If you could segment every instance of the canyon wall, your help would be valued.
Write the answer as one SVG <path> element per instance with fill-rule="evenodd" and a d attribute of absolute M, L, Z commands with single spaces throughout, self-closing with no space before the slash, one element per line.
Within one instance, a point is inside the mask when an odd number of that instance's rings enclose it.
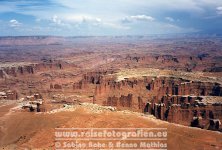
<path fill-rule="evenodd" d="M 75 65 L 66 63 L 66 62 L 59 61 L 47 60 L 42 60 L 44 61 L 40 63 L 26 64 L 10 64 L 0 67 L 0 78 L 9 77 L 17 77 L 22 76 L 35 74 L 35 73 L 44 71 L 55 70 L 62 70 L 60 69 L 75 67 Z"/>
<path fill-rule="evenodd" d="M 192 56 L 190 55 L 154 55 L 150 54 L 146 55 L 135 54 L 133 55 L 129 55 L 124 58 L 124 60 L 130 64 L 137 64 L 141 66 L 149 66 L 153 68 L 168 69 L 178 70 L 187 71 L 197 71 L 216 72 L 221 72 L 221 58 L 213 56 L 207 53 L 200 53 L 202 54 L 197 54 Z"/>
<path fill-rule="evenodd" d="M 80 82 L 73 85 L 74 90 L 83 88 L 90 84 L 95 86 L 95 89 L 93 102 L 97 104 L 116 107 L 121 110 L 123 109 L 127 109 L 140 112 L 153 114 L 155 116 L 159 119 L 188 126 L 192 126 L 210 129 L 213 130 L 219 130 L 220 127 L 215 126 L 222 121 L 222 112 L 220 111 L 222 108 L 222 103 L 212 102 L 214 103 L 209 103 L 205 101 L 205 97 L 222 97 L 222 86 L 218 83 L 196 81 L 192 81 L 180 78 L 168 77 L 153 77 L 145 76 L 141 78 L 126 78 L 123 80 L 117 81 L 114 76 L 107 76 L 107 74 L 99 72 L 100 73 L 93 73 L 85 74 Z"/>

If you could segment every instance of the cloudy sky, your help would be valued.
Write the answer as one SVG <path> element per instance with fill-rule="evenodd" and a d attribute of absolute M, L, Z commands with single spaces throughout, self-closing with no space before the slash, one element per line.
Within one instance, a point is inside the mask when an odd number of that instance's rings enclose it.
<path fill-rule="evenodd" d="M 135 35 L 187 33 L 204 33 L 213 34 L 222 33 L 222 0 L 0 0 L 0 36 L 29 35 L 50 35 L 73 36 L 88 36 L 111 35 Z"/>

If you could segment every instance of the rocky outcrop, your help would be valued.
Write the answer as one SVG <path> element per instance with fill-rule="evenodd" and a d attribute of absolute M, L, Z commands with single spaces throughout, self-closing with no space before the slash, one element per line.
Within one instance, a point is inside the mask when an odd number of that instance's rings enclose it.
<path fill-rule="evenodd" d="M 61 90 L 62 89 L 62 85 L 58 84 L 53 84 L 55 85 L 51 84 L 50 85 L 50 89 Z"/>
<path fill-rule="evenodd" d="M 128 109 L 141 112 L 153 114 L 155 116 L 160 119 L 172 122 L 189 126 L 194 126 L 203 128 L 207 128 L 209 125 L 209 116 L 210 112 L 217 115 L 216 119 L 222 120 L 222 113 L 217 110 L 221 110 L 222 104 L 218 103 L 219 104 L 213 103 L 209 104 L 203 101 L 205 96 L 222 96 L 222 90 L 221 85 L 217 83 L 207 82 L 194 81 L 186 80 L 181 78 L 167 77 L 145 77 L 138 79 L 130 78 L 126 78 L 120 81 L 116 81 L 114 77 L 108 77 L 100 73 L 95 75 L 95 73 L 86 75 L 82 81 L 73 85 L 76 89 L 80 89 L 85 87 L 83 85 L 91 84 L 96 86 L 95 91 L 94 99 L 94 103 L 103 105 L 116 107 L 118 109 Z"/>
<path fill-rule="evenodd" d="M 156 116 L 157 118 L 171 122 L 177 123 L 185 125 L 194 125 L 191 123 L 195 120 L 193 120 L 194 117 L 199 118 L 199 120 L 198 127 L 202 127 L 202 128 L 206 127 L 209 122 L 209 119 L 211 119 L 212 114 L 216 114 L 218 118 L 222 118 L 222 112 L 217 110 L 221 110 L 222 106 L 221 102 L 216 105 L 216 103 L 212 104 L 207 104 L 209 103 L 202 102 L 203 98 L 204 97 L 188 96 L 167 96 L 163 97 L 162 97 L 161 101 L 158 102 L 160 103 L 152 103 L 148 102 L 145 107 L 144 112 L 148 112 Z"/>
<path fill-rule="evenodd" d="M 26 109 L 27 111 L 34 112 L 34 111 L 38 112 L 42 112 L 46 111 L 45 106 L 44 108 L 44 103 L 42 95 L 38 93 L 36 93 L 25 97 L 23 102 L 22 109 Z"/>
<path fill-rule="evenodd" d="M 79 81 L 79 82 L 73 84 L 73 90 L 82 89 L 83 87 L 83 81 Z"/>
<path fill-rule="evenodd" d="M 0 78 L 3 78 L 4 76 L 3 70 L 0 70 Z"/>
<path fill-rule="evenodd" d="M 96 85 L 95 97 L 99 98 L 105 96 L 103 95 L 115 94 L 115 96 L 120 96 L 118 91 L 121 91 L 122 94 L 135 94 L 135 96 L 139 95 L 137 96 L 147 97 L 147 99 L 153 100 L 157 103 L 162 99 L 163 102 L 164 98 L 163 96 L 170 95 L 189 95 L 204 96 L 208 95 L 213 96 L 221 96 L 222 94 L 222 89 L 220 85 L 216 83 L 204 82 L 195 81 L 191 81 L 180 79 L 173 78 L 163 77 L 158 78 L 144 77 L 144 79 L 137 80 L 133 79 L 126 79 L 118 82 L 114 81 L 104 81 L 100 84 Z"/>
<path fill-rule="evenodd" d="M 37 93 L 34 94 L 29 96 L 26 96 L 24 100 L 31 101 L 42 100 L 43 98 L 43 96 L 41 94 Z"/>
<path fill-rule="evenodd" d="M 2 75 L 0 75 L 0 79 L 1 78 L 9 76 L 16 77 L 20 75 L 31 74 L 35 73 L 34 72 L 34 65 L 29 65 L 27 66 L 10 67 L 2 68 L 1 67 L 0 71 Z"/>
<path fill-rule="evenodd" d="M 133 96 L 132 94 L 128 94 L 127 96 L 122 95 L 118 98 L 114 96 L 112 97 L 108 97 L 106 105 L 111 106 L 126 107 L 130 108 L 133 107 Z"/>
<path fill-rule="evenodd" d="M 17 64 L 19 65 L 13 64 L 3 67 L 0 68 L 0 78 L 2 78 L 8 76 L 14 77 L 26 75 L 31 75 L 36 73 L 36 72 L 52 70 L 58 70 L 70 67 L 74 67 L 74 66 L 65 62 L 57 61 L 52 61 L 52 60 L 48 62 L 44 62 L 36 64 Z"/>
<path fill-rule="evenodd" d="M 18 99 L 18 95 L 16 91 L 13 91 L 10 90 L 6 91 L 0 92 L 0 100 L 17 100 Z"/>
<path fill-rule="evenodd" d="M 193 56 L 189 55 L 167 55 L 155 54 L 157 55 L 147 54 L 148 55 L 135 54 L 127 55 L 125 58 L 125 60 L 131 64 L 137 64 L 141 67 L 142 66 L 151 66 L 154 68 L 166 69 L 178 70 L 189 71 L 189 72 L 193 71 L 197 71 L 216 72 L 221 72 L 221 60 L 214 58 L 216 57 L 211 56 L 207 53 L 200 53 L 202 54 L 197 54 Z"/>
<path fill-rule="evenodd" d="M 78 89 L 82 89 L 87 87 L 88 84 L 100 85 L 103 84 L 103 81 L 113 80 L 113 78 L 110 79 L 106 77 L 105 79 L 104 77 L 105 75 L 112 74 L 115 72 L 111 70 L 112 71 L 107 70 L 109 71 L 101 71 L 93 72 L 89 72 L 83 75 L 83 79 L 78 82 L 77 82 L 73 84 L 73 88 L 74 90 Z"/>

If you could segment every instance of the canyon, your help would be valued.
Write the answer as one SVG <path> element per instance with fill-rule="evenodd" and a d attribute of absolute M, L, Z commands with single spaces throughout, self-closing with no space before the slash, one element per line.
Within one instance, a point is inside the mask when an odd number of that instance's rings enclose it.
<path fill-rule="evenodd" d="M 90 120 L 96 124 L 94 127 L 127 127 L 123 125 L 132 122 L 132 127 L 156 127 L 152 124 L 160 123 L 159 127 L 165 127 L 169 128 L 169 136 L 172 136 L 175 128 L 175 132 L 182 135 L 197 136 L 201 142 L 199 144 L 202 149 L 206 144 L 208 149 L 221 148 L 221 140 L 222 124 L 222 53 L 221 49 L 222 45 L 222 37 L 197 37 L 183 36 L 175 38 L 167 37 L 144 36 L 112 37 L 52 37 L 0 37 L 0 107 L 7 112 L 1 116 L 0 126 L 2 127 L 0 134 L 5 136 L 0 145 L 7 147 L 15 146 L 24 148 L 31 143 L 37 147 L 30 147 L 35 148 L 44 147 L 32 143 L 40 143 L 45 141 L 38 141 L 38 136 L 44 133 L 40 130 L 51 131 L 57 126 L 61 127 L 64 125 L 70 128 L 73 123 L 76 127 L 84 125 L 81 121 L 72 120 L 69 125 L 67 122 L 72 115 L 78 114 L 80 120 L 86 120 L 90 117 L 90 113 L 99 121 Z M 22 122 L 25 116 L 24 126 L 17 126 L 21 131 L 13 138 L 9 136 L 13 131 L 12 127 L 4 124 L 13 124 L 12 118 L 17 118 Z M 104 107 L 110 109 L 104 111 L 110 115 L 99 117 L 92 112 L 85 113 L 95 105 L 95 109 L 101 110 Z M 213 146 L 208 143 L 203 139 L 199 137 L 200 134 L 208 134 L 210 141 L 215 141 L 213 137 L 217 137 L 216 141 Z M 194 149 L 197 149 L 197 145 L 192 145 L 192 138 L 184 143 L 179 141 L 184 150 L 188 142 Z M 48 148 L 53 146 L 52 134 L 50 132 L 50 146 L 46 142 L 44 146 Z M 40 122 L 41 129 L 35 124 L 31 124 L 38 118 L 43 118 Z M 75 107 L 79 108 L 69 112 L 62 112 L 70 107 Z M 124 117 L 131 117 L 134 119 L 120 119 L 118 115 Z M 173 147 L 172 137 L 170 137 L 169 147 Z M 129 116 L 120 113 L 129 111 Z M 119 126 L 115 119 L 121 121 L 121 126 Z M 23 139 L 23 136 L 32 138 L 31 140 Z M 84 103 L 89 103 L 90 107 L 81 104 Z M 146 118 L 139 118 L 142 114 Z M 34 127 L 33 132 L 29 124 Z M 25 129 L 29 130 L 31 133 L 25 132 Z M 108 124 L 113 121 L 113 126 Z M 143 123 L 137 125 L 140 120 Z M 185 129 L 187 133 L 181 133 Z M 60 112 L 55 112 L 58 110 L 63 110 Z M 44 120 L 45 115 L 48 120 Z M 52 119 L 56 123 L 51 123 Z M 6 119 L 8 123 L 4 123 Z M 148 121 L 152 118 L 151 122 Z"/>

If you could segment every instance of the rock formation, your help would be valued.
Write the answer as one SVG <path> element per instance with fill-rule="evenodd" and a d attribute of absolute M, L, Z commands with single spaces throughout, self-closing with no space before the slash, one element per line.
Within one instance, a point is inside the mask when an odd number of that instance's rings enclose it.
<path fill-rule="evenodd" d="M 145 76 L 141 79 L 129 78 L 125 78 L 124 80 L 116 81 L 116 78 L 111 76 L 107 78 L 107 74 L 99 72 L 98 73 L 94 72 L 83 76 L 83 80 L 73 85 L 74 90 L 79 88 L 81 89 L 91 84 L 95 86 L 94 103 L 103 105 L 108 106 L 113 106 L 118 108 L 116 109 L 128 109 L 141 112 L 153 114 L 156 117 L 160 119 L 175 123 L 203 128 L 208 128 L 209 125 L 210 113 L 217 117 L 215 118 L 222 121 L 222 114 L 220 110 L 222 109 L 222 103 L 209 103 L 203 100 L 207 96 L 215 96 L 219 97 L 222 96 L 222 88 L 220 84 L 211 82 L 191 81 L 186 79 L 171 77 L 153 77 Z"/>

